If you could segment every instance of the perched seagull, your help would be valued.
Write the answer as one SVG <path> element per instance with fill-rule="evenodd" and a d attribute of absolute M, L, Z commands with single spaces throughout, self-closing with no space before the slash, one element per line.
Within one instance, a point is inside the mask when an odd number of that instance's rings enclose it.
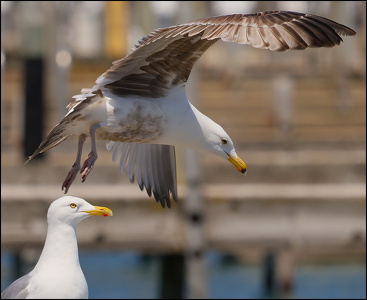
<path fill-rule="evenodd" d="M 185 86 L 194 64 L 210 46 L 220 40 L 242 44 L 248 44 L 254 47 L 274 51 L 284 51 L 292 49 L 302 50 L 311 47 L 333 47 L 342 41 L 341 35 L 356 35 L 355 31 L 345 26 L 323 17 L 303 13 L 284 11 L 272 11 L 252 14 L 237 14 L 212 17 L 170 27 L 158 29 L 143 37 L 127 56 L 112 63 L 111 67 L 96 80 L 96 85 L 90 89 L 83 89 L 82 94 L 74 96 L 72 102 L 67 106 L 68 112 L 61 122 L 50 132 L 27 162 L 38 154 L 53 148 L 72 135 L 77 134 L 79 138 L 76 160 L 62 185 L 62 189 L 66 194 L 79 170 L 83 183 L 97 160 L 96 139 L 107 141 L 107 149 L 112 151 L 113 160 L 120 158 L 120 172 L 127 171 L 131 183 L 136 180 L 141 190 L 145 188 L 149 196 L 153 193 L 155 199 L 161 203 L 162 207 L 170 206 L 170 199 L 177 201 L 175 146 L 188 147 L 204 153 L 211 153 L 228 160 L 242 173 L 246 173 L 246 164 L 237 156 L 232 140 L 222 127 L 196 109 L 186 97 Z M 81 168 L 82 147 L 88 135 L 91 139 L 91 151 Z"/>
<path fill-rule="evenodd" d="M 15 281 L 1 293 L 1 299 L 53 299 L 57 298 L 62 299 L 88 299 L 88 288 L 87 283 L 79 263 L 78 250 L 76 235 L 76 227 L 80 221 L 92 215 L 103 216 L 112 216 L 112 212 L 109 208 L 103 207 L 93 206 L 83 199 L 70 196 L 64 196 L 52 202 L 49 208 L 47 216 L 48 228 L 45 244 L 38 262 L 32 271 Z"/>

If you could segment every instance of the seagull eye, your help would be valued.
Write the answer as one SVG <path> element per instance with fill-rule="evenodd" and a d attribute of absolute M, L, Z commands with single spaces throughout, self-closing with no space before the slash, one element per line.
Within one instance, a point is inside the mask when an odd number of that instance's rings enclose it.
<path fill-rule="evenodd" d="M 71 208 L 75 208 L 77 205 L 75 203 L 71 203 L 70 206 Z"/>
<path fill-rule="evenodd" d="M 221 141 L 222 144 L 227 144 L 228 142 L 229 141 L 225 138 L 222 138 Z"/>

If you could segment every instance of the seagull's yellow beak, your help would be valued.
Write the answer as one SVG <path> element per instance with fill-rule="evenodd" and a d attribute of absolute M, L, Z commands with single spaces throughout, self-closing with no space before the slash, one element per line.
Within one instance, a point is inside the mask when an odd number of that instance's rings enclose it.
<path fill-rule="evenodd" d="M 241 158 L 237 157 L 236 158 L 227 153 L 228 157 L 228 160 L 236 167 L 238 171 L 245 174 L 247 170 L 247 166 L 246 165 L 242 160 Z"/>
<path fill-rule="evenodd" d="M 103 207 L 95 206 L 94 209 L 89 211 L 85 211 L 85 212 L 91 214 L 89 215 L 106 216 L 111 216 L 113 215 L 112 211 L 108 208 L 107 207 Z"/>

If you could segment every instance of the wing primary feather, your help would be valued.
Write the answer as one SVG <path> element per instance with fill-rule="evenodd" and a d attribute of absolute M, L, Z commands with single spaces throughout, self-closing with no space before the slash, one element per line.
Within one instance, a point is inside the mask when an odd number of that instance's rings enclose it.
<path fill-rule="evenodd" d="M 145 155 L 146 161 L 146 173 L 147 181 L 146 189 L 149 196 L 150 198 L 152 194 L 152 189 L 154 189 L 154 182 L 152 173 L 151 162 L 151 146 L 152 145 L 148 144 L 146 146 L 146 157 Z"/>
<path fill-rule="evenodd" d="M 148 166 L 149 160 L 148 162 L 149 154 L 149 144 L 144 144 L 144 147 L 142 147 L 142 151 L 141 153 L 142 157 L 142 161 L 140 165 L 143 187 L 145 186 L 145 188 L 149 196 L 151 196 L 151 186 L 150 182 L 148 178 Z"/>
<path fill-rule="evenodd" d="M 117 158 L 117 157 L 120 153 L 121 151 L 122 143 L 117 142 L 113 142 L 112 151 L 112 161 L 115 162 Z"/>
<path fill-rule="evenodd" d="M 165 175 L 164 172 L 164 162 L 165 158 L 163 156 L 162 149 L 162 145 L 157 145 L 156 147 L 156 151 L 157 155 L 156 164 L 161 195 L 161 201 L 166 202 L 168 208 L 172 207 L 171 206 L 170 200 L 169 187 L 166 181 Z"/>
<path fill-rule="evenodd" d="M 315 35 L 316 35 L 318 40 L 318 44 L 316 45 L 327 47 L 325 46 L 329 46 L 331 47 L 337 45 L 339 45 L 342 40 L 342 38 L 337 34 L 335 32 L 330 26 L 324 23 L 320 23 L 315 19 L 310 18 L 306 18 L 302 20 L 303 22 L 302 26 L 303 25 L 304 27 L 308 27 L 311 32 Z M 298 23 L 300 23 L 299 20 Z M 324 43 L 329 43 L 327 44 Z"/>
<path fill-rule="evenodd" d="M 130 145 L 131 144 L 123 143 L 122 150 L 121 149 L 120 166 L 120 172 L 123 173 L 124 173 L 125 166 L 127 158 Z"/>
<path fill-rule="evenodd" d="M 139 186 L 140 190 L 143 190 L 144 187 L 143 182 L 143 174 L 142 170 L 143 158 L 143 149 L 142 145 L 137 145 L 137 154 L 135 172 L 135 177 Z"/>
<path fill-rule="evenodd" d="M 136 161 L 136 150 L 137 146 L 135 143 L 131 143 L 130 145 L 128 161 L 128 177 L 131 183 L 134 183 L 134 172 Z"/>
<path fill-rule="evenodd" d="M 162 207 L 164 208 L 165 207 L 165 203 L 162 198 L 162 192 L 160 189 L 159 175 L 157 165 L 157 149 L 156 145 L 152 145 L 151 150 L 152 155 L 151 156 L 152 176 L 154 182 L 153 193 L 156 200 L 160 202 Z"/>
<path fill-rule="evenodd" d="M 163 148 L 163 153 L 164 157 L 168 157 L 168 158 L 165 162 L 164 168 L 166 175 L 167 173 L 167 178 L 169 178 L 168 183 L 171 188 L 171 193 L 173 198 L 176 203 L 178 199 L 177 192 L 177 178 L 176 163 L 175 148 L 174 146 L 164 145 Z"/>
<path fill-rule="evenodd" d="M 106 144 L 106 149 L 109 151 L 111 151 L 115 143 L 114 141 L 107 141 Z"/>

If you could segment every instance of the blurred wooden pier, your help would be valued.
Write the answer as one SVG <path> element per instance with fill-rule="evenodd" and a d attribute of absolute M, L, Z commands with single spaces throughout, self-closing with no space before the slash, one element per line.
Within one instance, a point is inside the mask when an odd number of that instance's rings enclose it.
<path fill-rule="evenodd" d="M 299 184 L 293 185 L 285 184 L 203 185 L 204 205 L 204 227 L 208 248 L 236 254 L 259 254 L 269 248 L 292 249 L 305 255 L 319 252 L 320 256 L 328 250 L 337 254 L 351 254 L 364 255 L 365 248 L 365 184 Z M 182 253 L 187 245 L 185 230 L 186 217 L 181 207 L 188 191 L 183 186 L 179 186 L 180 201 L 170 209 L 163 209 L 151 199 L 131 185 L 120 185 L 98 184 L 91 186 L 79 186 L 77 194 L 70 192 L 71 195 L 82 196 L 93 204 L 110 207 L 114 213 L 114 217 L 102 220 L 90 219 L 78 227 L 78 240 L 81 247 L 116 249 L 134 249 L 146 253 Z M 2 188 L 2 247 L 20 250 L 24 247 L 42 247 L 46 230 L 46 215 L 50 202 L 62 195 L 58 185 L 16 185 L 4 184 Z"/>
<path fill-rule="evenodd" d="M 110 207 L 115 215 L 111 218 L 91 218 L 81 223 L 77 231 L 79 247 L 83 249 L 114 249 L 120 251 L 134 250 L 149 255 L 162 255 L 161 289 L 160 298 L 177 299 L 182 296 L 184 276 L 189 298 L 206 298 L 205 250 L 218 250 L 247 262 L 264 263 L 264 290 L 274 292 L 275 281 L 279 281 L 283 293 L 292 290 L 292 270 L 297 263 L 310 261 L 335 262 L 365 262 L 366 248 L 366 78 L 365 59 L 365 14 L 355 14 L 360 7 L 355 3 L 332 2 L 329 17 L 357 29 L 356 37 L 346 37 L 340 47 L 275 53 L 227 43 L 217 43 L 199 60 L 189 81 L 188 95 L 198 108 L 222 126 L 233 139 L 238 155 L 249 165 L 246 177 L 240 174 L 226 161 L 210 155 L 197 156 L 196 168 L 188 169 L 187 151 L 176 148 L 179 202 L 164 210 L 136 186 L 129 183 L 126 174 L 121 175 L 117 163 L 113 163 L 103 142 L 98 142 L 98 161 L 85 183 L 76 178 L 68 194 L 84 198 L 93 204 Z M 78 38 L 70 43 L 67 24 L 75 6 L 50 4 L 44 13 L 47 26 L 44 44 L 31 37 L 30 26 L 23 26 L 24 36 L 38 48 L 45 44 L 47 49 L 38 59 L 45 64 L 44 75 L 39 74 L 39 93 L 37 110 L 32 99 L 24 94 L 24 88 L 41 68 L 37 67 L 24 77 L 23 54 L 28 54 L 15 31 L 5 32 L 3 45 L 12 46 L 2 50 L 1 157 L 1 214 L 2 220 L 1 247 L 15 255 L 15 278 L 23 275 L 20 268 L 30 251 L 34 255 L 27 261 L 37 260 L 45 239 L 47 209 L 52 201 L 62 196 L 61 185 L 75 159 L 77 143 L 75 136 L 24 166 L 25 160 L 37 139 L 24 134 L 34 132 L 35 122 L 45 126 L 43 134 L 40 129 L 36 134 L 45 136 L 61 119 L 72 96 L 80 93 L 81 88 L 93 87 L 95 81 L 127 47 L 128 39 L 157 27 L 158 19 L 148 7 L 150 3 L 134 2 L 129 10 L 129 3 L 107 1 L 104 17 L 78 18 L 89 25 L 73 27 L 90 29 L 91 45 Z M 190 20 L 204 12 L 204 3 L 182 4 L 179 21 Z M 78 54 L 78 43 L 93 51 L 88 55 Z M 27 117 L 34 117 L 42 108 L 45 113 L 28 122 Z M 89 148 L 88 141 L 84 148 L 84 158 Z M 259 2 L 260 11 L 268 6 Z M 270 293 L 265 298 L 276 298 Z"/>
<path fill-rule="evenodd" d="M 185 174 L 185 150 L 177 149 L 179 202 L 170 209 L 163 209 L 136 186 L 129 183 L 126 174 L 121 175 L 117 163 L 112 162 L 111 153 L 106 150 L 103 142 L 98 142 L 98 161 L 84 184 L 77 178 L 67 194 L 84 198 L 93 204 L 110 207 L 115 214 L 111 219 L 91 218 L 80 224 L 77 231 L 79 247 L 83 249 L 114 249 L 120 251 L 137 251 L 150 255 L 158 254 L 162 256 L 161 283 L 171 279 L 169 286 L 174 287 L 168 292 L 163 284 L 161 295 L 171 299 L 181 297 L 184 277 L 193 285 L 188 289 L 194 298 L 205 298 L 205 251 L 217 250 L 247 262 L 264 265 L 264 289 L 274 293 L 276 281 L 280 283 L 282 292 L 291 291 L 295 264 L 305 262 L 365 262 L 366 248 L 366 99 L 365 78 L 353 75 L 345 76 L 343 85 L 337 86 L 339 81 L 298 65 L 285 75 L 278 76 L 272 68 L 261 75 L 250 70 L 239 75 L 205 69 L 205 63 L 198 77 L 200 84 L 195 94 L 197 107 L 223 127 L 233 139 L 238 155 L 249 165 L 246 178 L 224 160 L 209 155 L 197 157 L 199 174 L 196 182 L 200 184 L 191 190 Z M 35 159 L 26 165 L 23 150 L 23 96 L 19 66 L 14 66 L 6 72 L 3 80 L 1 172 L 2 176 L 1 205 L 2 228 L 1 248 L 15 254 L 18 270 L 30 251 L 37 260 L 45 239 L 47 209 L 52 201 L 62 196 L 61 184 L 75 159 L 77 138 L 71 138 L 45 154 L 43 159 Z M 92 86 L 96 77 L 111 65 L 97 63 L 91 66 L 77 65 L 70 75 L 70 85 L 57 87 L 69 95 L 64 104 L 56 103 L 54 95 L 48 91 L 45 106 L 45 135 L 67 111 L 62 109 L 81 88 Z M 200 214 L 192 213 L 185 205 L 193 189 L 196 198 L 201 193 Z M 172 279 L 170 275 L 174 266 L 181 270 L 179 278 Z M 288 61 L 288 68 L 294 64 Z"/>
<path fill-rule="evenodd" d="M 365 207 L 366 155 L 365 151 L 366 131 L 366 108 L 364 80 L 356 78 L 348 79 L 349 106 L 342 107 L 337 103 L 337 90 L 331 81 L 324 77 L 295 76 L 290 78 L 292 98 L 290 118 L 283 118 L 277 110 L 271 87 L 274 82 L 270 77 L 239 79 L 231 86 L 216 73 L 208 71 L 201 73 L 197 105 L 205 113 L 224 127 L 234 140 L 237 152 L 249 166 L 248 174 L 245 178 L 223 160 L 212 156 L 199 157 L 205 216 L 204 230 L 208 248 L 234 252 L 248 258 L 254 258 L 270 248 L 291 247 L 303 254 L 318 254 L 330 258 L 330 253 L 361 256 L 365 254 Z M 81 225 L 78 232 L 81 247 L 132 249 L 151 252 L 181 252 L 186 246 L 186 217 L 182 209 L 187 190 L 183 172 L 184 150 L 177 148 L 179 189 L 179 203 L 170 209 L 163 209 L 136 186 L 130 184 L 125 175 L 121 175 L 117 164 L 112 162 L 110 154 L 101 141 L 98 145 L 99 157 L 95 167 L 85 183 L 76 180 L 68 194 L 83 197 L 94 204 L 109 206 L 114 210 L 114 217 L 107 220 L 90 220 Z M 12 69 L 5 77 L 6 96 L 4 105 L 2 168 L 2 249 L 20 249 L 27 247 L 42 247 L 46 227 L 46 212 L 51 201 L 63 195 L 60 186 L 75 158 L 76 142 L 73 138 L 47 153 L 44 160 L 35 160 L 24 166 L 24 159 L 21 153 L 21 96 L 17 85 L 19 74 Z M 99 71 L 88 71 L 87 67 L 79 66 L 72 73 L 71 95 L 78 93 L 81 87 L 90 87 Z M 49 98 L 48 102 L 47 132 L 56 124 L 54 106 Z"/>

